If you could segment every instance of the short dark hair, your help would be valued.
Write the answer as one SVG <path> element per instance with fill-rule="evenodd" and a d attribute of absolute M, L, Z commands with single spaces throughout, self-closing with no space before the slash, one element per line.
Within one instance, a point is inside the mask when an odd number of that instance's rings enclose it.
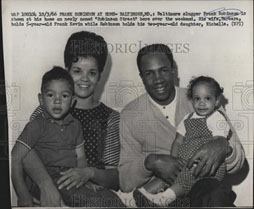
<path fill-rule="evenodd" d="M 148 45 L 140 49 L 138 53 L 137 59 L 137 63 L 139 71 L 141 72 L 141 61 L 142 57 L 148 54 L 155 53 L 164 53 L 167 57 L 169 60 L 171 64 L 171 67 L 175 66 L 174 65 L 173 55 L 170 49 L 167 45 L 161 44 L 151 44 L 153 45 Z"/>
<path fill-rule="evenodd" d="M 73 79 L 70 75 L 68 71 L 67 71 L 61 67 L 57 66 L 54 66 L 54 67 L 43 75 L 41 87 L 41 91 L 42 93 L 46 85 L 50 82 L 54 80 L 62 80 L 67 81 L 70 87 L 72 94 L 74 94 L 74 83 Z"/>
<path fill-rule="evenodd" d="M 108 51 L 107 44 L 103 37 L 91 32 L 83 31 L 75 33 L 74 33 L 69 37 L 64 52 L 64 58 L 65 68 L 70 69 L 72 64 L 78 61 L 79 57 L 92 57 L 96 59 L 100 74 L 103 70 L 106 62 Z"/>
<path fill-rule="evenodd" d="M 199 84 L 200 83 L 205 83 L 209 85 L 210 87 L 214 89 L 216 99 L 223 94 L 223 89 L 215 79 L 207 76 L 200 76 L 198 77 L 193 77 L 190 81 L 188 86 L 187 95 L 188 99 L 192 99 L 193 98 L 192 91 L 195 85 Z"/>

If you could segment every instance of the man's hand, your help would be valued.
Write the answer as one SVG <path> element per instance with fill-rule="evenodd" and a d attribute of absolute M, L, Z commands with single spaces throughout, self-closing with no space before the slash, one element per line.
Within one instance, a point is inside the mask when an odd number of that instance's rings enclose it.
<path fill-rule="evenodd" d="M 145 167 L 149 170 L 153 172 L 155 176 L 165 181 L 169 184 L 172 185 L 178 174 L 181 170 L 182 167 L 177 159 L 178 158 L 173 157 L 169 155 L 155 154 L 151 154 L 147 156 L 145 160 Z"/>
<path fill-rule="evenodd" d="M 88 181 L 93 178 L 94 173 L 92 168 L 88 167 L 85 168 L 73 168 L 66 171 L 60 173 L 63 175 L 57 182 L 58 186 L 58 189 L 61 189 L 65 187 L 68 190 L 75 186 L 77 189 Z"/>
<path fill-rule="evenodd" d="M 218 168 L 225 159 L 229 151 L 229 144 L 227 140 L 223 137 L 214 137 L 214 140 L 213 140 L 208 143 L 203 145 L 195 154 L 189 161 L 187 165 L 187 166 L 190 170 L 196 162 L 197 164 L 196 166 L 193 170 L 193 175 L 196 177 L 201 176 L 199 177 L 210 176 L 216 175 L 215 174 Z"/>

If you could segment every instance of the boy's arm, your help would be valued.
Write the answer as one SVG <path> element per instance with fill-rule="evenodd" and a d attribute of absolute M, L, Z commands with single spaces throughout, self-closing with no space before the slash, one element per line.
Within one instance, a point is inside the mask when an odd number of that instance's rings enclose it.
<path fill-rule="evenodd" d="M 171 151 L 171 156 L 176 157 L 177 159 L 178 155 L 178 151 L 179 147 L 183 142 L 184 140 L 184 136 L 183 136 L 177 132 L 176 135 L 176 137 L 173 143 Z"/>
<path fill-rule="evenodd" d="M 84 150 L 84 146 L 83 144 L 79 146 L 78 146 L 75 151 L 76 151 L 77 159 L 77 167 L 82 168 L 86 167 L 88 166 L 87 161 Z"/>
<path fill-rule="evenodd" d="M 83 143 L 78 146 L 77 146 L 75 150 L 77 157 L 77 166 L 76 168 L 72 168 L 66 171 L 59 173 L 62 175 L 57 182 L 58 186 L 58 189 L 62 189 L 62 188 L 66 187 L 67 190 L 72 189 L 70 188 L 75 187 L 77 188 L 83 185 L 84 184 L 88 183 L 88 182 L 92 177 L 92 172 L 88 166 L 84 150 L 84 146 Z"/>
<path fill-rule="evenodd" d="M 84 147 L 84 143 L 82 133 L 82 128 L 80 122 L 77 122 L 77 132 L 78 134 L 76 144 L 77 145 L 75 150 L 77 157 L 77 164 L 75 168 L 68 169 L 67 171 L 61 172 L 59 173 L 63 176 L 58 179 L 57 183 L 60 190 L 65 187 L 66 187 L 67 190 L 72 189 L 70 188 L 75 187 L 77 188 L 88 182 L 91 178 L 91 172 L 88 167 L 87 160 L 85 154 Z"/>
<path fill-rule="evenodd" d="M 43 127 L 43 121 L 38 115 L 38 118 L 34 118 L 34 120 L 28 123 L 19 137 L 17 141 L 27 147 L 29 151 L 22 161 L 24 168 L 26 172 L 39 187 L 40 191 L 40 206 L 61 206 L 60 199 L 61 201 L 61 197 L 54 184 L 52 180 L 48 174 L 41 160 L 38 156 L 36 152 L 33 148 L 39 138 L 44 132 Z"/>
<path fill-rule="evenodd" d="M 79 121 L 75 120 L 75 121 L 77 132 L 76 132 L 77 134 L 75 140 L 76 138 L 76 147 L 75 151 L 77 156 L 77 167 L 80 168 L 84 168 L 88 166 L 88 165 L 84 149 L 84 144 L 83 133 L 83 129 L 81 123 Z"/>
<path fill-rule="evenodd" d="M 77 167 L 79 168 L 87 168 L 88 164 L 87 165 L 87 161 L 84 150 L 84 146 L 83 143 L 78 147 L 76 148 L 77 160 Z M 82 181 L 79 184 L 75 185 L 76 187 L 77 188 L 83 185 L 83 182 L 84 182 L 86 187 L 93 190 L 95 193 L 97 189 L 101 188 L 102 187 L 98 185 L 93 183 L 94 182 L 88 181 L 86 182 Z M 85 172 L 86 172 L 85 169 L 83 169 L 84 171 Z"/>
<path fill-rule="evenodd" d="M 22 161 L 23 159 L 29 151 L 29 149 L 25 146 L 22 144 L 18 142 L 17 141 L 11 153 L 12 161 L 12 175 L 11 175 L 14 188 L 18 197 L 18 206 L 33 206 L 32 196 L 29 192 L 24 180 L 23 172 L 23 168 Z"/>
<path fill-rule="evenodd" d="M 53 207 L 62 206 L 61 197 L 59 192 L 57 189 L 43 164 L 43 163 L 39 157 L 34 149 L 32 149 L 26 156 L 23 161 L 23 165 L 26 172 L 38 186 L 40 190 L 40 206 L 43 207 L 49 206 Z"/>

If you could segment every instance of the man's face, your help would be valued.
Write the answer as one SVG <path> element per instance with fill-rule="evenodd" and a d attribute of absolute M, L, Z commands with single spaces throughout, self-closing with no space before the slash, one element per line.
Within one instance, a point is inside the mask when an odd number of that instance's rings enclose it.
<path fill-rule="evenodd" d="M 148 54 L 143 56 L 141 60 L 140 75 L 142 79 L 146 89 L 148 93 L 154 101 L 161 105 L 166 105 L 171 103 L 175 96 L 174 75 L 174 70 L 171 66 L 170 60 L 168 58 L 164 53 L 150 53 Z"/>

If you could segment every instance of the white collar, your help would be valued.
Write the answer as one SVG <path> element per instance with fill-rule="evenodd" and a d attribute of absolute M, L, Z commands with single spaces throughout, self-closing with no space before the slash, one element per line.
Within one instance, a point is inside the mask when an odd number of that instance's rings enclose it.
<path fill-rule="evenodd" d="M 174 126 L 175 126 L 175 117 L 176 107 L 178 92 L 178 87 L 175 87 L 175 96 L 173 100 L 170 104 L 166 105 L 161 105 L 156 102 L 151 98 L 149 94 L 148 93 L 148 97 L 152 104 L 156 106 L 160 111 L 162 114 L 169 122 L 170 123 Z"/>

